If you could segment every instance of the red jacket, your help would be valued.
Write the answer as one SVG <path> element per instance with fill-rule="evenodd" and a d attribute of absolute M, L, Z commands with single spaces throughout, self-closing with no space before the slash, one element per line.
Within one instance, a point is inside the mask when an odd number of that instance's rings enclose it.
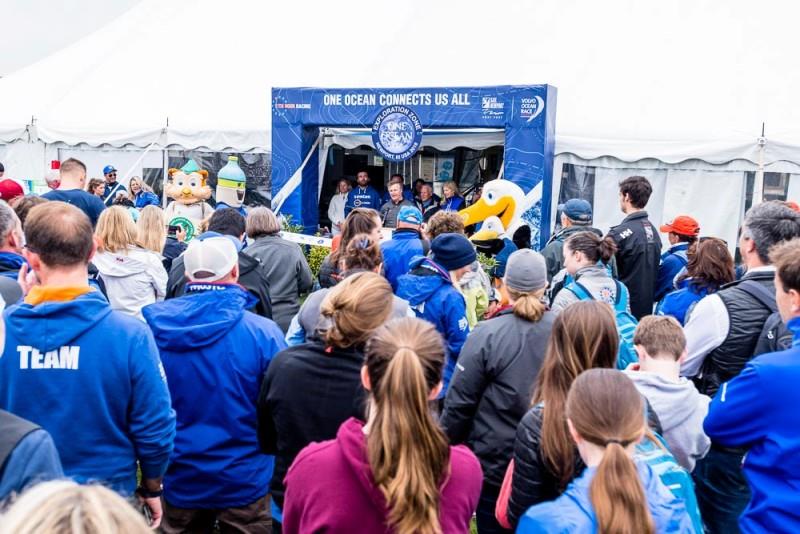
<path fill-rule="evenodd" d="M 283 513 L 283 533 L 288 534 L 315 532 L 338 533 L 366 532 L 375 533 L 392 533 L 386 526 L 387 509 L 384 497 L 373 481 L 366 455 L 366 439 L 363 433 L 363 422 L 351 417 L 340 426 L 336 439 L 309 445 L 299 454 L 285 478 L 286 489 Z M 479 462 L 471 451 L 463 446 L 450 447 L 450 474 L 441 489 L 440 518 L 443 533 L 469 533 L 469 523 L 478 502 L 482 483 L 482 472 Z"/>

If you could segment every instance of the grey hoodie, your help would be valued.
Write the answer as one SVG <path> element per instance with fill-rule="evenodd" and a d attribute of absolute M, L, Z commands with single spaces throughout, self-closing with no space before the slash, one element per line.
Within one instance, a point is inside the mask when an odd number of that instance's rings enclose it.
<path fill-rule="evenodd" d="M 636 370 L 626 370 L 625 374 L 633 381 L 638 390 L 647 400 L 659 419 L 663 430 L 663 436 L 679 464 L 691 473 L 697 460 L 705 456 L 710 446 L 710 440 L 703 431 L 703 421 L 707 414 L 710 398 L 699 393 L 691 381 L 683 377 L 674 382 L 654 373 Z"/>

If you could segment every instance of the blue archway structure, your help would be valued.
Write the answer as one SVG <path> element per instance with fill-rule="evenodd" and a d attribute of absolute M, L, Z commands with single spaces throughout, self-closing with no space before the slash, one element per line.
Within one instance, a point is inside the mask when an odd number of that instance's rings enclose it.
<path fill-rule="evenodd" d="M 504 156 L 502 178 L 488 196 L 484 187 L 484 206 L 471 212 L 471 223 L 494 215 L 501 230 L 509 233 L 521 224 L 530 224 L 534 243 L 543 244 L 547 241 L 555 134 L 556 88 L 548 85 L 430 88 L 364 88 L 360 89 L 290 88 L 272 88 L 272 182 L 273 208 L 302 224 L 307 233 L 315 232 L 318 222 L 319 170 L 318 149 L 321 137 L 320 129 L 326 127 L 371 128 L 376 150 L 387 160 L 400 161 L 414 156 L 427 129 L 504 129 Z"/>

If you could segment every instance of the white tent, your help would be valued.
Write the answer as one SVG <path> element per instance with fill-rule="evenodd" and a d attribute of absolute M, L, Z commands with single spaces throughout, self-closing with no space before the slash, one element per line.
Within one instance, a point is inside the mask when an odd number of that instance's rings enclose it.
<path fill-rule="evenodd" d="M 744 200 L 745 171 L 790 172 L 790 195 L 800 191 L 800 110 L 794 101 L 800 83 L 800 71 L 795 69 L 794 4 L 702 1 L 681 0 L 656 5 L 629 0 L 607 2 L 544 0 L 539 2 L 466 0 L 457 4 L 414 0 L 395 4 L 362 0 L 286 2 L 192 0 L 143 0 L 120 18 L 49 57 L 0 80 L 0 157 L 12 177 L 41 176 L 53 155 L 82 153 L 92 167 L 114 159 L 118 167 L 160 165 L 164 147 L 268 152 L 271 86 L 371 87 L 440 86 L 548 83 L 558 87 L 556 186 L 565 164 L 595 167 L 597 222 L 602 226 L 619 219 L 614 203 L 616 178 L 626 173 L 642 171 L 655 178 L 656 194 L 650 206 L 657 220 L 683 210 L 699 214 L 705 230 L 719 232 L 740 216 Z M 758 147 L 762 121 L 766 124 L 766 145 Z M 152 149 L 138 162 L 146 146 Z"/>

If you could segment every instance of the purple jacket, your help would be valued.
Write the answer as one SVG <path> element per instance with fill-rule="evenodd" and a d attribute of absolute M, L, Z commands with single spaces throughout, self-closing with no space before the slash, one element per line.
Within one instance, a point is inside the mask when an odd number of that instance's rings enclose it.
<path fill-rule="evenodd" d="M 360 532 L 391 533 L 386 524 L 388 513 L 384 497 L 373 481 L 366 454 L 366 442 L 361 421 L 351 417 L 340 426 L 335 440 L 309 444 L 296 458 L 285 479 L 286 488 L 283 515 L 283 533 L 288 534 L 311 532 L 342 533 Z M 482 483 L 482 472 L 479 462 L 471 451 L 464 446 L 450 447 L 450 473 L 441 489 L 440 510 L 441 527 L 444 534 L 469 532 L 469 523 L 478 502 Z"/>

